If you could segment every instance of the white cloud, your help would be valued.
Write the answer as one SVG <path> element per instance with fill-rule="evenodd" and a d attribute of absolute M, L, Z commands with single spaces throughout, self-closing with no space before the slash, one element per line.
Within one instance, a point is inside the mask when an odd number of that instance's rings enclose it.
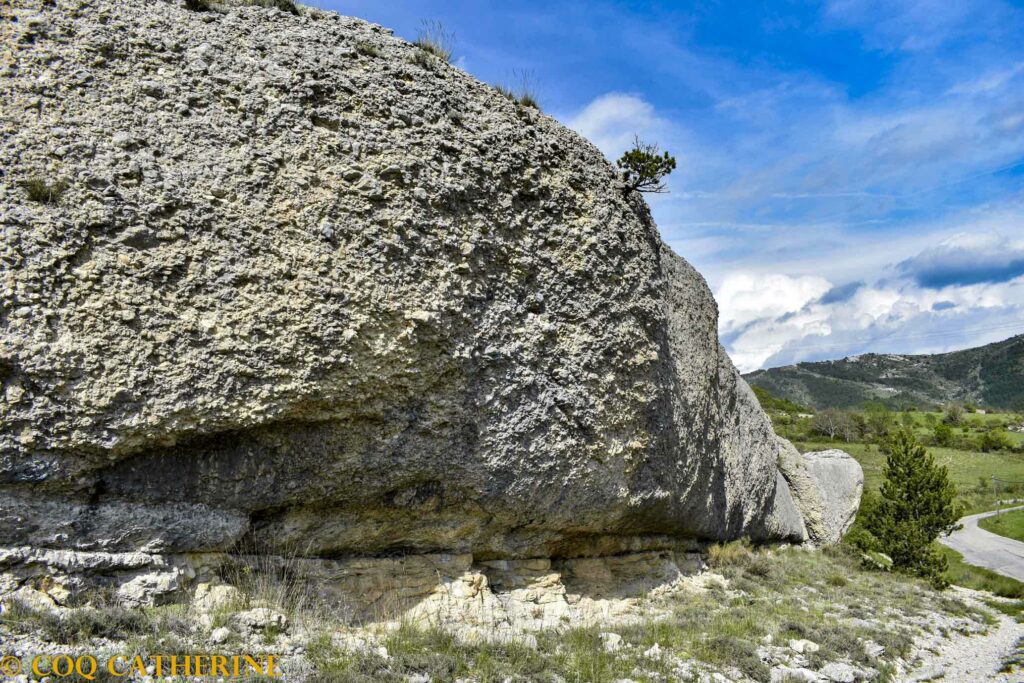
<path fill-rule="evenodd" d="M 700 62 L 700 54 L 664 56 L 681 74 L 670 74 L 678 97 L 661 90 L 656 101 L 641 94 L 609 92 L 564 119 L 613 159 L 631 142 L 634 132 L 661 143 L 679 159 L 670 194 L 651 199 L 652 210 L 666 241 L 706 276 L 720 304 L 722 341 L 742 369 L 865 352 L 931 352 L 985 343 L 1024 330 L 1024 281 L 1020 244 L 998 236 L 1024 234 L 1024 199 L 1016 172 L 1024 155 L 1023 60 L 1015 38 L 1024 15 L 1003 3 L 863 0 L 827 0 L 821 16 L 823 31 L 856 29 L 867 47 L 888 53 L 880 81 L 859 92 L 822 72 L 783 70 L 761 63 L 727 63 L 720 55 Z"/>
<path fill-rule="evenodd" d="M 912 278 L 921 286 L 936 288 L 951 284 L 968 284 L 1005 281 L 1024 274 L 1024 241 L 1012 240 L 994 232 L 971 233 L 967 232 L 956 234 L 935 246 L 897 264 L 896 269 L 901 275 Z"/>
<path fill-rule="evenodd" d="M 568 126 L 593 142 L 608 158 L 613 159 L 630 147 L 635 133 L 643 137 L 652 137 L 652 133 L 669 127 L 669 123 L 655 115 L 655 108 L 649 103 L 638 96 L 622 93 L 609 93 L 596 98 L 581 111 L 566 122 Z"/>
<path fill-rule="evenodd" d="M 951 283 L 941 287 L 920 285 L 911 274 L 904 278 L 882 280 L 870 285 L 855 284 L 834 289 L 829 281 L 820 277 L 797 277 L 776 273 L 746 273 L 727 276 L 715 294 L 720 306 L 720 332 L 736 365 L 743 371 L 809 360 L 838 357 L 866 352 L 922 353 L 943 351 L 991 342 L 1024 332 L 1024 275 L 999 282 Z M 939 246 L 941 254 L 957 252 L 969 261 L 972 253 L 987 254 L 993 244 L 1004 244 L 1002 237 L 991 233 L 955 236 Z M 935 249 L 924 251 L 916 258 L 930 264 Z"/>
<path fill-rule="evenodd" d="M 793 277 L 781 274 L 771 274 L 759 275 L 747 273 L 733 273 L 725 279 L 715 295 L 720 308 L 720 329 L 729 332 L 756 320 L 776 317 L 799 310 L 812 301 L 818 299 L 832 288 L 832 283 L 821 277 L 811 276 Z"/>
<path fill-rule="evenodd" d="M 987 94 L 993 91 L 1001 89 L 1006 83 L 1012 80 L 1019 74 L 1024 71 L 1024 62 L 1018 62 L 1007 67 L 988 72 L 982 76 L 957 83 L 948 90 L 948 94 L 959 95 L 974 95 Z"/>

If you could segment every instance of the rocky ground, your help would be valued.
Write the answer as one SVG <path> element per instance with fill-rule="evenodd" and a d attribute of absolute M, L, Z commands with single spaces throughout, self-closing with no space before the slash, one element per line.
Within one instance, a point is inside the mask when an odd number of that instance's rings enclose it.
<path fill-rule="evenodd" d="M 998 670 L 1012 658 L 1024 628 L 1015 619 L 1022 605 L 961 588 L 938 592 L 917 580 L 860 569 L 858 558 L 844 550 L 810 551 L 798 547 L 755 551 L 742 544 L 712 547 L 703 571 L 679 576 L 638 596 L 567 596 L 569 607 L 557 624 L 542 623 L 537 614 L 509 615 L 488 623 L 445 600 L 425 601 L 432 609 L 413 609 L 355 624 L 338 605 L 328 606 L 296 591 L 297 587 L 261 576 L 240 589 L 224 584 L 202 588 L 191 604 L 131 610 L 103 604 L 58 610 L 41 595 L 23 591 L 19 599 L 6 601 L 2 625 L 3 653 L 27 657 L 40 653 L 73 652 L 150 658 L 156 654 L 273 654 L 279 656 L 284 680 L 302 682 L 367 681 L 813 681 L 832 682 L 922 680 L 1012 680 Z M 452 592 L 452 586 L 440 585 L 437 593 Z M 118 680 L 155 680 L 151 675 Z"/>

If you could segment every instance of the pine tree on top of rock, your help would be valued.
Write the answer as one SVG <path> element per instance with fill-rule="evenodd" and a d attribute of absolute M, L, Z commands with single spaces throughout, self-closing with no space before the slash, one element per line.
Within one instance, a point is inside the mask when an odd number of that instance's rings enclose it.
<path fill-rule="evenodd" d="M 676 168 L 676 160 L 667 151 L 662 152 L 658 145 L 644 142 L 636 135 L 633 148 L 625 153 L 615 164 L 622 170 L 623 179 L 628 191 L 634 191 L 656 193 L 663 193 L 668 191 L 663 179 Z"/>

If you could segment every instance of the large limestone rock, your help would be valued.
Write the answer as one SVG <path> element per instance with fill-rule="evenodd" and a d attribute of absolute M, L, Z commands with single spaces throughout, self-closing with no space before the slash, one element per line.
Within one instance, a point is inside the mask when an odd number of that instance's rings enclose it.
<path fill-rule="evenodd" d="M 833 544 L 838 542 L 853 523 L 859 507 L 864 482 L 863 471 L 859 463 L 846 452 L 836 449 L 826 451 L 805 453 L 803 457 L 807 469 L 817 486 L 821 503 L 821 515 L 823 523 L 823 531 L 814 539 L 821 544 Z"/>
<path fill-rule="evenodd" d="M 136 556 L 228 551 L 240 545 L 321 558 L 444 551 L 489 559 L 604 555 L 667 548 L 684 539 L 805 539 L 806 525 L 778 466 L 781 448 L 764 413 L 718 343 L 716 305 L 702 277 L 662 243 L 643 200 L 625 194 L 614 170 L 593 146 L 552 119 L 515 103 L 450 64 L 414 59 L 417 48 L 366 22 L 306 8 L 297 16 L 258 6 L 195 14 L 177 2 L 145 0 L 15 0 L 0 75 L 0 546 Z M 30 184 L 66 190 L 30 196 Z"/>
<path fill-rule="evenodd" d="M 801 454 L 787 441 L 780 439 L 780 471 L 794 495 L 809 538 L 814 543 L 824 545 L 837 543 L 852 525 L 859 507 L 864 482 L 863 471 L 859 463 L 849 454 L 837 449 Z"/>

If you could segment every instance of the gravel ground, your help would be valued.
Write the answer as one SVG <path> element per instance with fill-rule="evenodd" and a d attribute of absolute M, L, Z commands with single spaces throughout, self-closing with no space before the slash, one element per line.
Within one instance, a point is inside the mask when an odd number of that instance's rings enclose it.
<path fill-rule="evenodd" d="M 918 652 L 922 665 L 899 679 L 908 682 L 936 680 L 966 682 L 996 681 L 1003 682 L 1015 682 L 1024 681 L 1024 670 L 1011 673 L 999 673 L 1004 661 L 1016 651 L 1018 641 L 1024 637 L 1024 624 L 1018 623 L 1011 617 L 997 613 L 998 625 L 993 625 L 986 635 L 968 635 L 948 640 L 935 638 L 933 652 L 927 646 Z M 983 594 L 965 589 L 955 589 L 965 599 L 974 601 Z"/>

